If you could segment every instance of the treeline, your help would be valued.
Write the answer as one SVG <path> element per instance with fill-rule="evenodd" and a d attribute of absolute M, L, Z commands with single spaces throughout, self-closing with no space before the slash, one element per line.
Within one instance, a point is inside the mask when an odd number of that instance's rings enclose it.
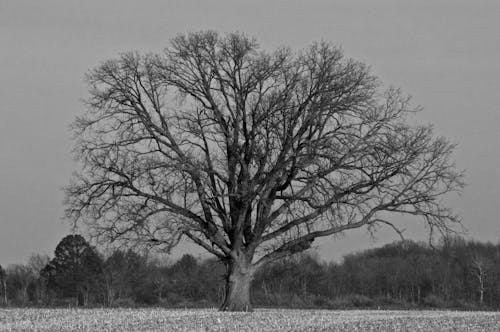
<path fill-rule="evenodd" d="M 313 253 L 303 253 L 269 265 L 256 274 L 252 287 L 252 298 L 255 306 L 268 307 L 327 308 L 370 307 L 397 308 L 423 307 L 478 308 L 500 308 L 500 245 L 470 241 L 457 237 L 445 238 L 437 247 L 409 241 L 398 242 L 381 247 L 346 256 L 341 263 L 328 263 L 320 261 Z M 42 255 L 33 255 L 26 264 L 19 264 L 0 269 L 0 303 L 14 305 L 75 306 L 140 306 L 149 305 L 173 307 L 210 307 L 219 305 L 224 297 L 224 264 L 214 259 L 199 260 L 191 255 L 186 255 L 170 265 L 157 259 L 150 259 L 136 252 L 116 250 L 105 257 L 78 235 L 69 235 L 59 243 L 52 259 Z"/>
<path fill-rule="evenodd" d="M 500 245 L 465 240 L 459 237 L 443 239 L 438 247 L 431 247 L 427 244 L 408 241 L 398 242 L 358 253 L 345 256 L 342 263 L 321 263 L 312 255 L 303 255 L 277 263 L 260 273 L 253 286 L 255 297 L 261 305 L 273 305 L 300 307 L 320 307 L 331 308 L 364 307 L 398 308 L 429 307 L 473 309 L 478 308 L 500 308 Z"/>

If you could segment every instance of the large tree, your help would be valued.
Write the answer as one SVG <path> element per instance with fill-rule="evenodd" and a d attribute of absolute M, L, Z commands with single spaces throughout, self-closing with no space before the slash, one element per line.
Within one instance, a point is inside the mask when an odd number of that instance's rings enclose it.
<path fill-rule="evenodd" d="M 380 93 L 380 84 L 364 64 L 345 58 L 340 49 L 327 43 L 317 43 L 298 53 L 282 47 L 272 52 L 263 51 L 254 40 L 238 33 L 221 36 L 211 31 L 178 35 L 162 53 L 145 55 L 130 52 L 103 63 L 87 74 L 91 94 L 87 100 L 88 112 L 75 121 L 76 154 L 84 166 L 67 190 L 67 214 L 74 222 L 85 221 L 96 236 L 110 240 L 140 241 L 168 249 L 185 236 L 225 262 L 227 269 L 227 288 L 222 310 L 251 310 L 249 295 L 250 283 L 256 270 L 268 262 L 308 249 L 315 239 L 356 228 L 381 224 L 393 225 L 389 216 L 395 213 L 421 217 L 432 230 L 446 231 L 458 218 L 440 202 L 441 195 L 462 188 L 461 175 L 450 160 L 453 147 L 446 139 L 434 137 L 431 126 L 410 126 L 405 116 L 414 111 L 407 97 L 394 88 Z"/>

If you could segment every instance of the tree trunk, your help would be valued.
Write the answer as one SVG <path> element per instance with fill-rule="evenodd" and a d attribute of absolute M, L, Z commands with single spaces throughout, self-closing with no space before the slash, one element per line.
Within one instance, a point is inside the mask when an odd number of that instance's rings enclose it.
<path fill-rule="evenodd" d="M 263 281 L 263 289 L 265 296 L 267 302 L 268 296 L 269 298 L 269 293 L 267 285 L 265 281 Z"/>
<path fill-rule="evenodd" d="M 26 305 L 28 301 L 28 293 L 27 291 L 28 285 L 23 285 L 21 289 L 21 301 L 23 305 Z"/>
<path fill-rule="evenodd" d="M 77 307 L 86 306 L 86 300 L 85 291 L 82 286 L 77 288 L 76 301 L 76 305 Z"/>
<path fill-rule="evenodd" d="M 5 278 L 2 283 L 3 289 L 4 304 L 7 305 L 8 305 L 7 292 L 7 286 Z"/>
<path fill-rule="evenodd" d="M 481 274 L 480 281 L 480 290 L 479 288 L 480 294 L 480 298 L 479 302 L 480 306 L 483 306 L 484 298 L 484 281 L 482 276 Z"/>
<path fill-rule="evenodd" d="M 159 286 L 158 291 L 158 303 L 161 304 L 162 302 L 162 290 L 161 286 Z"/>
<path fill-rule="evenodd" d="M 253 278 L 254 269 L 251 265 L 250 260 L 243 254 L 238 254 L 237 259 L 231 258 L 227 264 L 226 285 L 225 298 L 220 308 L 221 311 L 253 311 L 250 300 L 250 292 L 251 282 Z"/>
<path fill-rule="evenodd" d="M 113 306 L 114 294 L 113 286 L 112 286 L 110 281 L 108 280 L 107 279 L 105 284 L 106 288 L 106 305 L 110 307 Z"/>

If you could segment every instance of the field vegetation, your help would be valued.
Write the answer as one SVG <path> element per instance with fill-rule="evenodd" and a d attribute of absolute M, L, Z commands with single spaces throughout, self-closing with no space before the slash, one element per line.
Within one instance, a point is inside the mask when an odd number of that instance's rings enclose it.
<path fill-rule="evenodd" d="M 182 310 L 170 310 L 154 308 L 146 309 L 0 309 L 0 331 L 178 331 L 482 331 L 498 331 L 500 327 L 500 313 L 488 312 L 421 311 L 361 311 L 287 310 L 274 309 L 258 310 L 252 313 L 233 313 L 219 312 L 214 309 Z"/>

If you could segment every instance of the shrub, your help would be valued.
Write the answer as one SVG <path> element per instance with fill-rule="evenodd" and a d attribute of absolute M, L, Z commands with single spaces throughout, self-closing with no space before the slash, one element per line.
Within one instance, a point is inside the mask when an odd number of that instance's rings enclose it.
<path fill-rule="evenodd" d="M 429 294 L 431 295 L 427 295 L 423 300 L 423 302 L 424 306 L 438 308 L 446 307 L 446 302 L 440 297 L 433 294 Z"/>
<path fill-rule="evenodd" d="M 357 294 L 355 294 L 353 295 L 348 296 L 348 299 L 352 305 L 352 306 L 357 308 L 364 307 L 370 307 L 374 305 L 374 300 L 366 296 Z"/>
<path fill-rule="evenodd" d="M 453 307 L 462 309 L 467 310 L 477 310 L 478 308 L 478 307 L 475 303 L 471 302 L 461 299 L 457 299 L 453 301 L 452 306 Z"/>
<path fill-rule="evenodd" d="M 327 297 L 321 296 L 312 296 L 312 301 L 311 301 L 314 306 L 318 308 L 328 308 L 329 306 L 329 300 Z"/>
<path fill-rule="evenodd" d="M 136 307 L 136 305 L 135 301 L 131 298 L 119 298 L 113 301 L 113 307 L 126 307 L 124 308 L 131 307 Z"/>
<path fill-rule="evenodd" d="M 335 297 L 337 298 L 329 299 L 328 302 L 328 309 L 343 309 L 351 307 L 351 303 L 348 301 L 346 297 Z"/>
<path fill-rule="evenodd" d="M 141 289 L 141 290 L 137 292 L 135 296 L 135 300 L 138 304 L 153 305 L 154 305 L 158 304 L 158 297 L 154 294 L 152 292 L 148 292 L 147 289 Z"/>

